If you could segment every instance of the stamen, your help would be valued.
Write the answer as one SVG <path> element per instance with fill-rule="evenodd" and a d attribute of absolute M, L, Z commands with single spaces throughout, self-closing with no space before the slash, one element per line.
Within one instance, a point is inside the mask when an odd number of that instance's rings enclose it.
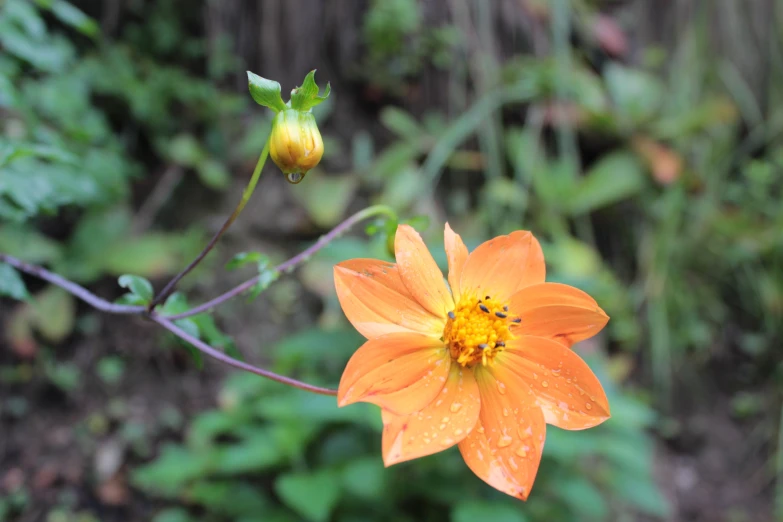
<path fill-rule="evenodd" d="M 483 312 L 488 313 L 489 313 L 489 309 L 483 304 L 479 304 L 479 307 Z"/>
<path fill-rule="evenodd" d="M 485 299 L 488 300 L 491 298 L 488 294 L 486 297 L 485 295 Z"/>
<path fill-rule="evenodd" d="M 495 315 L 500 318 L 504 319 L 508 317 L 507 316 L 505 313 L 501 312 L 497 311 L 499 312 L 495 312 Z"/>
<path fill-rule="evenodd" d="M 506 312 L 508 312 L 509 309 L 507 305 L 505 306 L 503 306 L 503 310 Z"/>
<path fill-rule="evenodd" d="M 496 347 L 505 347 L 505 342 L 503 341 L 497 341 L 495 344 Z"/>
<path fill-rule="evenodd" d="M 522 322 L 521 318 L 515 318 L 511 320 L 513 322 L 518 324 Z"/>
<path fill-rule="evenodd" d="M 478 349 L 479 348 L 483 350 L 484 350 L 488 348 L 488 344 L 484 343 L 482 343 L 478 345 Z"/>
<path fill-rule="evenodd" d="M 450 311 L 449 310 L 448 315 L 451 320 L 455 320 L 456 318 L 455 312 L 454 311 Z"/>

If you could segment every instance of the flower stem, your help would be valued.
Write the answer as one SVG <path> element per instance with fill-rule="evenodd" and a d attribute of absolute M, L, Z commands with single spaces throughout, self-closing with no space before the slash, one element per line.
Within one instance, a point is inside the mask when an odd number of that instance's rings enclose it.
<path fill-rule="evenodd" d="M 41 267 L 29 264 L 9 255 L 0 253 L 0 262 L 4 262 L 25 273 L 37 277 L 63 289 L 97 309 L 108 313 L 137 315 L 147 317 L 151 320 L 190 344 L 203 353 L 219 361 L 239 369 L 303 390 L 318 394 L 333 396 L 337 394 L 336 390 L 315 386 L 287 377 L 275 373 L 232 358 L 189 334 L 174 324 L 170 318 L 160 316 L 154 311 L 150 312 L 143 306 L 132 306 L 113 304 L 95 295 L 83 287 Z"/>
<path fill-rule="evenodd" d="M 375 205 L 358 212 L 345 220 L 323 236 L 315 243 L 300 253 L 274 268 L 276 272 L 288 272 L 309 258 L 360 221 L 373 217 L 383 215 L 396 220 L 397 216 L 396 212 L 388 206 L 382 205 Z M 173 320 L 185 318 L 205 312 L 220 305 L 229 300 L 234 298 L 251 289 L 256 285 L 261 276 L 257 275 L 213 299 L 187 311 L 176 315 L 166 316 L 167 319 Z"/>
<path fill-rule="evenodd" d="M 319 387 L 312 385 L 287 377 L 272 372 L 235 359 L 219 351 L 176 326 L 169 318 L 161 316 L 154 312 L 149 315 L 151 320 L 155 322 L 181 339 L 189 343 L 203 353 L 217 360 L 234 367 L 302 390 L 318 394 L 337 396 L 337 390 Z"/>
<path fill-rule="evenodd" d="M 187 267 L 174 277 L 152 301 L 148 307 L 148 311 L 152 311 L 157 306 L 164 302 L 174 291 L 178 283 L 199 264 L 214 247 L 220 238 L 233 223 L 242 211 L 249 200 L 255 189 L 261 173 L 269 153 L 269 138 L 267 141 L 259 157 L 251 178 L 242 195 L 242 198 L 233 212 L 201 252 Z"/>

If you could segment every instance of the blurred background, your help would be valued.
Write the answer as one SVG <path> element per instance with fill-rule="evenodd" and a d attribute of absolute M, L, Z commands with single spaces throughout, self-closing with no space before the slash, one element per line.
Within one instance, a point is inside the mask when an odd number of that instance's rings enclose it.
<path fill-rule="evenodd" d="M 0 409 L 0 521 L 294 522 L 425 521 L 769 521 L 783 518 L 783 433 L 781 426 L 783 311 L 783 6 L 773 0 L 223 0 L 0 0 L 0 251 L 46 266 L 112 300 L 123 294 L 115 278 L 129 272 L 150 278 L 158 289 L 198 251 L 235 206 L 270 129 L 270 112 L 254 104 L 247 92 L 245 69 L 280 82 L 287 93 L 313 68 L 334 94 L 316 110 L 326 145 L 326 158 L 300 185 L 291 186 L 270 162 L 249 207 L 206 262 L 167 304 L 167 311 L 186 310 L 258 272 L 252 264 L 229 271 L 225 265 L 237 252 L 262 252 L 270 262 L 282 261 L 309 245 L 349 214 L 373 203 L 385 203 L 416 223 L 443 266 L 442 229 L 447 219 L 472 248 L 489 237 L 522 228 L 532 230 L 544 244 L 549 278 L 589 291 L 613 319 L 601 335 L 576 347 L 608 389 L 613 418 L 585 433 L 549 429 L 544 457 L 530 500 L 523 504 L 493 490 L 469 472 L 456 449 L 384 470 L 380 455 L 380 415 L 375 407 L 336 408 L 334 398 L 306 394 L 199 358 L 143 319 L 102 315 L 56 288 L 0 266 Z M 384 238 L 356 227 L 291 275 L 284 275 L 254 300 L 240 298 L 211 314 L 188 319 L 187 328 L 220 349 L 308 382 L 335 386 L 346 361 L 362 340 L 345 321 L 333 291 L 332 264 L 353 257 L 388 258 Z"/>

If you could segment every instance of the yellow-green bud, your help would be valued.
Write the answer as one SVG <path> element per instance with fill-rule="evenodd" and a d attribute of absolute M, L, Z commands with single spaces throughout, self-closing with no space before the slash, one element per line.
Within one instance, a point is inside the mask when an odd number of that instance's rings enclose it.
<path fill-rule="evenodd" d="M 304 177 L 306 173 L 320 162 L 324 149 L 322 138 L 312 113 L 291 109 L 286 109 L 277 113 L 274 121 L 269 146 L 270 156 L 275 163 L 286 175 L 287 180 L 294 184 L 299 183 Z"/>

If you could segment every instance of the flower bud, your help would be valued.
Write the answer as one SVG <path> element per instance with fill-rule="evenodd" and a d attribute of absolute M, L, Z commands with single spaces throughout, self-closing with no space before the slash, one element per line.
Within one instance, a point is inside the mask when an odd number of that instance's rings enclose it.
<path fill-rule="evenodd" d="M 279 112 L 274 119 L 270 142 L 270 156 L 275 163 L 286 175 L 287 180 L 294 184 L 299 183 L 304 177 L 306 173 L 320 162 L 324 149 L 322 138 L 312 113 L 291 109 L 286 109 Z"/>

